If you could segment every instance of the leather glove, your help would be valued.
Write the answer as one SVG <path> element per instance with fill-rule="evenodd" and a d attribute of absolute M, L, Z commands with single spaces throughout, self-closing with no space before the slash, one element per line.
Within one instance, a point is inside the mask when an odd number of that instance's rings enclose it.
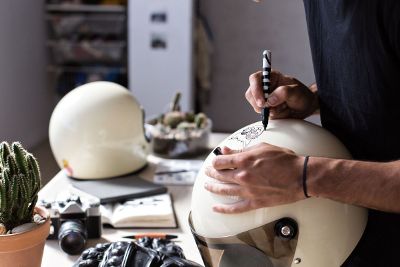
<path fill-rule="evenodd" d="M 139 245 L 133 242 L 125 242 L 103 243 L 98 244 L 93 248 L 86 249 L 82 254 L 73 267 L 187 267 L 201 267 L 201 265 L 185 259 L 181 248 L 173 243 L 172 241 L 160 239 L 144 238 L 138 241 Z"/>

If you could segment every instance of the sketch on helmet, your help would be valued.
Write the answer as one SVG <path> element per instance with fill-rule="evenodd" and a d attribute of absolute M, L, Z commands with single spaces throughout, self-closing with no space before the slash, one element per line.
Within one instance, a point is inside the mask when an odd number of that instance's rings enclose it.
<path fill-rule="evenodd" d="M 262 126 L 249 126 L 251 127 L 247 127 L 237 134 L 229 139 L 230 140 L 238 142 L 241 145 L 242 149 L 247 147 L 251 141 L 255 139 L 260 136 L 263 132 L 264 130 Z"/>

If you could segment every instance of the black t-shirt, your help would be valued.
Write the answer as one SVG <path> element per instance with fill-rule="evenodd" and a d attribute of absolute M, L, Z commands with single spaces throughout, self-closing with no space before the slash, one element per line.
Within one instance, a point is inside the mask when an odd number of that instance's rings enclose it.
<path fill-rule="evenodd" d="M 373 161 L 388 161 L 400 159 L 400 0 L 304 0 L 309 34 L 321 110 L 321 118 L 323 126 L 338 137 L 350 151 L 355 159 Z M 400 266 L 400 215 L 370 210 L 367 228 L 359 244 L 343 266 L 348 267 L 396 267 Z"/>

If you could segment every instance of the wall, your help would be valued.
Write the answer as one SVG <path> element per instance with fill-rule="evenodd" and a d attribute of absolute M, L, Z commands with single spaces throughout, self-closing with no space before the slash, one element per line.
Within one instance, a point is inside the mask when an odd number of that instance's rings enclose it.
<path fill-rule="evenodd" d="M 204 110 L 213 120 L 214 130 L 231 132 L 260 118 L 247 103 L 244 97 L 244 93 L 248 87 L 248 78 L 250 74 L 260 69 L 262 62 L 261 56 L 264 49 L 272 49 L 272 67 L 297 78 L 307 84 L 312 83 L 314 79 L 303 5 L 303 1 L 283 0 L 267 0 L 257 3 L 250 0 L 199 0 L 202 12 L 208 20 L 214 35 L 214 51 L 212 59 L 212 87 L 209 98 L 209 102 Z"/>
<path fill-rule="evenodd" d="M 46 67 L 45 34 L 43 1 L 9 0 L 2 0 L 0 4 L 0 126 L 0 140 L 14 141 L 19 140 L 27 147 L 31 147 L 44 140 L 47 136 L 49 118 L 51 113 L 53 100 L 53 92 L 46 85 Z"/>
<path fill-rule="evenodd" d="M 129 88 L 138 100 L 145 110 L 147 119 L 157 117 L 162 113 L 168 110 L 170 102 L 178 90 L 182 93 L 180 102 L 182 110 L 188 110 L 192 109 L 192 49 L 192 26 L 193 0 L 164 0 L 158 1 L 140 0 L 130 1 L 128 17 L 129 22 L 128 26 L 129 46 Z M 164 23 L 156 22 L 149 19 L 155 14 L 163 14 L 167 17 Z M 166 48 L 155 47 L 151 47 L 151 43 L 155 40 L 165 42 Z"/>

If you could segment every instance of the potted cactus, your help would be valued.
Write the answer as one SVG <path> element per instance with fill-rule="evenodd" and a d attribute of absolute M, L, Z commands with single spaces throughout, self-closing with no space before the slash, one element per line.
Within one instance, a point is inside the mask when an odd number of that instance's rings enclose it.
<path fill-rule="evenodd" d="M 35 206 L 38 199 L 38 192 L 40 188 L 40 171 L 36 159 L 22 147 L 20 143 L 15 142 L 11 146 L 6 142 L 0 143 L 0 267 L 12 266 L 25 267 L 40 267 L 42 258 L 44 245 L 50 229 L 50 221 L 49 216 L 46 210 Z"/>

